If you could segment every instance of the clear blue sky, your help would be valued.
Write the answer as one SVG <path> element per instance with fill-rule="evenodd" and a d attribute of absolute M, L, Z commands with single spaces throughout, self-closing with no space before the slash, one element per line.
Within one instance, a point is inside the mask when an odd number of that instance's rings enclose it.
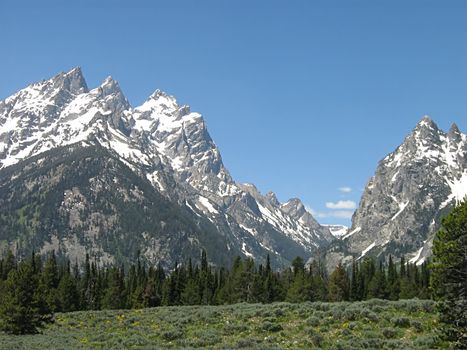
<path fill-rule="evenodd" d="M 255 183 L 261 191 L 274 190 L 282 202 L 291 197 L 299 197 L 319 214 L 318 220 L 324 223 L 351 223 L 339 209 L 327 208 L 325 203 L 350 200 L 358 203 L 362 189 L 382 158 L 397 147 L 424 114 L 430 115 L 445 131 L 455 121 L 463 132 L 467 132 L 467 0 L 378 1 L 304 1 L 90 1 L 36 1 L 2 0 L 0 4 L 0 100 L 32 82 L 81 65 L 89 87 L 95 87 L 109 74 L 118 81 L 133 106 L 140 104 L 157 88 L 164 90 L 203 114 L 212 137 L 220 148 L 224 162 L 237 181 Z M 340 187 L 351 187 L 351 192 L 338 191 Z"/>

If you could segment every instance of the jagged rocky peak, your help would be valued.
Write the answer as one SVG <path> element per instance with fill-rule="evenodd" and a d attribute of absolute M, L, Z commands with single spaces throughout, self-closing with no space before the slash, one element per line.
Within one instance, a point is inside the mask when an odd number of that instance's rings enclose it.
<path fill-rule="evenodd" d="M 343 238 L 344 244 L 338 249 L 328 251 L 328 263 L 331 267 L 340 260 L 349 262 L 354 258 L 360 258 L 370 255 L 386 258 L 390 254 L 398 258 L 404 255 L 413 262 L 422 263 L 431 253 L 431 247 L 434 236 L 441 222 L 441 218 L 460 200 L 467 194 L 467 154 L 466 135 L 461 133 L 454 123 L 447 135 L 430 118 L 425 116 L 395 151 L 387 155 L 380 163 L 365 189 L 358 208 L 352 218 L 352 226 Z"/>
<path fill-rule="evenodd" d="M 456 123 L 453 123 L 450 128 L 447 135 L 449 139 L 454 141 L 455 142 L 461 142 L 462 140 L 462 134 L 458 127 Z"/>
<path fill-rule="evenodd" d="M 418 140 L 426 141 L 431 142 L 439 142 L 439 138 L 440 130 L 436 124 L 429 116 L 425 115 L 418 124 L 417 124 L 409 138 L 412 137 Z"/>
<path fill-rule="evenodd" d="M 262 197 L 261 193 L 260 192 L 254 184 L 250 183 L 241 183 L 243 184 L 238 184 L 238 187 L 245 192 L 249 193 L 252 197 L 257 199 Z"/>
<path fill-rule="evenodd" d="M 33 84 L 32 87 L 41 86 L 40 90 L 45 96 L 50 97 L 53 95 L 57 95 L 65 93 L 68 93 L 73 96 L 89 92 L 88 87 L 80 67 L 77 67 L 67 72 L 62 72 L 58 74 L 52 78 L 48 80 L 42 81 L 41 83 Z"/>
<path fill-rule="evenodd" d="M 120 87 L 117 81 L 110 76 L 109 75 L 97 89 L 100 97 L 105 99 L 105 103 L 107 108 L 115 112 L 122 112 L 123 110 L 127 110 L 131 107 L 126 97 Z"/>
<path fill-rule="evenodd" d="M 76 67 L 66 73 L 61 73 L 52 79 L 56 84 L 56 86 L 67 90 L 76 95 L 79 94 L 88 92 L 88 88 L 84 77 L 82 73 L 81 67 Z"/>
<path fill-rule="evenodd" d="M 19 111 L 23 112 L 25 111 L 36 114 L 43 108 L 48 106 L 49 109 L 57 109 L 67 103 L 77 95 L 88 92 L 88 88 L 80 67 L 76 67 L 68 72 L 62 72 L 47 80 L 43 80 L 29 85 L 1 102 L 3 106 L 9 105 L 8 110 Z"/>
<path fill-rule="evenodd" d="M 416 129 L 429 128 L 427 129 L 439 130 L 438 127 L 431 117 L 427 115 L 424 115 L 420 121 L 417 124 L 415 128 Z"/>
<path fill-rule="evenodd" d="M 117 81 L 112 78 L 112 76 L 107 76 L 104 80 L 100 86 L 102 90 L 103 95 L 106 96 L 112 94 L 123 94 L 119 85 Z"/>
<path fill-rule="evenodd" d="M 167 116 L 171 116 L 180 108 L 175 97 L 168 94 L 157 88 L 147 99 L 141 106 L 135 108 L 135 111 L 142 113 L 146 112 L 150 112 L 152 114 L 163 114 Z"/>
<path fill-rule="evenodd" d="M 266 197 L 270 203 L 276 206 L 279 206 L 280 204 L 280 203 L 277 198 L 275 193 L 271 191 L 270 191 L 266 194 L 265 198 Z"/>
<path fill-rule="evenodd" d="M 289 213 L 293 212 L 296 215 L 303 215 L 306 210 L 305 207 L 300 199 L 296 198 L 290 198 L 286 203 L 282 204 L 282 208 L 285 212 Z"/>

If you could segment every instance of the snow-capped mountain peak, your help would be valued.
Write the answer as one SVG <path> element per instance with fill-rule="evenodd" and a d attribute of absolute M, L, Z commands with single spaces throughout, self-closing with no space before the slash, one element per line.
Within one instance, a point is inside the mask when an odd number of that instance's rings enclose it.
<path fill-rule="evenodd" d="M 385 157 L 379 164 L 375 174 L 368 182 L 357 210 L 352 219 L 352 225 L 348 234 L 343 237 L 348 253 L 361 257 L 363 252 L 367 254 L 392 254 L 396 256 L 406 255 L 411 258 L 417 257 L 413 262 L 422 263 L 430 253 L 433 237 L 440 224 L 441 217 L 445 215 L 449 209 L 467 195 L 467 136 L 454 124 L 448 133 L 441 130 L 429 117 L 425 116 L 396 150 Z M 335 251 L 328 254 L 331 264 L 336 264 Z M 348 254 L 345 259 L 351 259 Z"/>
<path fill-rule="evenodd" d="M 89 91 L 79 66 L 66 73 L 60 73 L 51 79 L 31 85 L 4 101 L 0 102 L 0 169 L 55 148 L 74 144 L 91 147 L 98 144 L 117 156 L 134 172 L 148 180 L 161 194 L 188 209 L 197 217 L 204 217 L 216 227 L 221 236 L 230 237 L 231 243 L 238 246 L 245 255 L 262 254 L 266 251 L 285 256 L 290 259 L 300 254 L 305 256 L 326 245 L 333 239 L 328 229 L 319 225 L 298 198 L 281 205 L 273 191 L 264 196 L 253 186 L 244 186 L 236 183 L 224 165 L 219 150 L 209 134 L 204 118 L 185 105 L 179 105 L 174 97 L 158 89 L 140 106 L 132 108 L 117 82 L 111 77 L 107 77 L 100 86 Z"/>

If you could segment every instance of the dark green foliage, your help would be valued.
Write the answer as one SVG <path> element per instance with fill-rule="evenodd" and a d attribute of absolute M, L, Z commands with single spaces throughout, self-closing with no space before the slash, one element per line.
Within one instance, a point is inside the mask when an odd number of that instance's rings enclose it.
<path fill-rule="evenodd" d="M 349 281 L 348 276 L 343 266 L 344 265 L 339 264 L 330 276 L 329 281 L 329 301 L 342 301 L 349 300 L 349 293 L 350 285 Z"/>
<path fill-rule="evenodd" d="M 57 311 L 59 303 L 57 290 L 59 283 L 59 276 L 58 267 L 55 254 L 53 250 L 48 256 L 43 268 L 40 278 L 39 282 L 42 288 L 45 292 L 44 296 L 49 308 L 53 311 Z"/>
<path fill-rule="evenodd" d="M 48 322 L 51 320 L 51 313 L 47 306 L 46 298 L 47 294 L 40 286 L 37 273 L 34 269 L 33 260 L 20 262 L 17 266 L 9 271 L 7 278 L 1 287 L 0 310 L 0 329 L 8 333 L 17 334 L 22 334 L 35 333 Z"/>
<path fill-rule="evenodd" d="M 283 329 L 281 325 L 275 322 L 267 321 L 267 320 L 262 324 L 261 329 L 268 332 L 277 332 L 282 330 Z"/>
<path fill-rule="evenodd" d="M 69 263 L 65 272 L 62 276 L 58 285 L 57 291 L 58 307 L 60 311 L 65 312 L 75 311 L 80 309 L 80 300 L 79 296 L 78 287 L 75 278 L 70 274 Z"/>
<path fill-rule="evenodd" d="M 384 328 L 382 332 L 385 338 L 389 339 L 394 338 L 397 333 L 395 329 L 391 328 Z"/>
<path fill-rule="evenodd" d="M 102 307 L 105 309 L 120 309 L 126 307 L 125 295 L 124 272 L 119 269 L 115 267 L 107 269 L 106 278 L 106 286 L 105 291 L 103 295 L 102 302 Z M 132 300 L 130 300 L 130 304 L 134 306 L 141 306 L 136 303 Z M 130 287 L 128 292 L 134 292 Z"/>
<path fill-rule="evenodd" d="M 444 325 L 444 331 L 446 336 L 449 340 L 454 341 L 457 347 L 461 348 L 467 344 L 467 199 L 463 199 L 465 200 L 452 210 L 448 216 L 443 219 L 441 228 L 437 233 L 436 237 L 433 244 L 433 257 L 431 286 L 432 286 L 435 296 L 439 301 L 439 306 L 440 318 Z"/>
<path fill-rule="evenodd" d="M 403 317 L 397 317 L 399 318 L 395 318 L 391 319 L 391 323 L 395 326 L 397 327 L 401 327 L 406 328 L 410 326 L 410 319 Z"/>
<path fill-rule="evenodd" d="M 27 287 L 33 289 L 27 293 L 32 293 L 43 301 L 41 308 L 45 311 L 63 311 L 111 309 L 135 309 L 165 305 L 199 305 L 228 304 L 241 302 L 256 303 L 268 303 L 285 300 L 294 303 L 316 301 L 364 300 L 376 296 L 380 298 L 397 298 L 401 295 L 389 286 L 410 282 L 410 295 L 425 296 L 427 281 L 423 276 L 430 276 L 427 265 L 417 266 L 403 263 L 400 274 L 390 262 L 387 268 L 381 262 L 376 270 L 374 261 L 368 259 L 361 262 L 354 262 L 349 277 L 343 266 L 339 265 L 328 278 L 319 261 L 315 261 L 306 269 L 302 259 L 295 259 L 293 269 L 287 269 L 281 272 L 272 272 L 268 257 L 265 265 L 255 266 L 253 260 L 236 258 L 230 271 L 224 268 L 214 269 L 209 265 L 206 252 L 202 251 L 199 264 L 194 265 L 190 259 L 187 264 L 175 264 L 171 273 L 165 273 L 161 265 L 146 267 L 137 257 L 137 263 L 127 268 L 114 266 L 100 267 L 86 255 L 85 262 L 80 268 L 76 263 L 72 270 L 69 261 L 59 261 L 52 251 L 43 264 L 36 254 L 30 258 L 27 273 L 34 277 Z M 7 280 L 0 282 L 0 295 L 6 306 L 13 290 L 10 275 L 18 279 L 18 266 L 15 258 L 11 252 L 0 262 L 2 272 L 9 271 Z M 350 308 L 344 312 L 337 310 L 329 316 L 333 318 L 353 321 L 362 314 L 368 322 L 377 322 L 376 309 L 358 313 Z M 318 327 L 317 314 L 310 318 L 310 326 Z M 281 317 L 282 309 L 276 309 L 273 314 L 262 316 Z M 28 299 L 27 303 L 38 303 L 36 299 Z M 322 311 L 327 312 L 327 306 L 323 303 Z M 327 324 L 318 324 L 325 328 Z"/>

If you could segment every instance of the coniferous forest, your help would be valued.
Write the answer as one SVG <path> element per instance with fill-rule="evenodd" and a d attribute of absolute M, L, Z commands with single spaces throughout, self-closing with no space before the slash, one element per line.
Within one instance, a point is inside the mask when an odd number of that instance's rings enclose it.
<path fill-rule="evenodd" d="M 0 262 L 0 293 L 2 297 L 0 313 L 6 320 L 4 330 L 16 333 L 27 333 L 42 322 L 47 322 L 52 312 L 65 312 L 81 310 L 128 309 L 162 306 L 187 305 L 218 305 L 244 302 L 255 303 L 322 301 L 357 301 L 375 298 L 395 300 L 413 298 L 430 299 L 429 285 L 430 273 L 427 262 L 419 266 L 401 260 L 397 267 L 390 257 L 388 264 L 370 259 L 354 262 L 348 272 L 341 264 L 328 276 L 319 260 L 306 267 L 303 258 L 295 257 L 291 268 L 277 273 L 271 269 L 268 256 L 265 264 L 256 265 L 252 259 L 243 260 L 238 257 L 234 262 L 231 269 L 211 267 L 203 250 L 200 264 L 193 265 L 191 260 L 184 264 L 178 264 L 170 271 L 166 271 L 160 266 L 146 266 L 140 262 L 125 268 L 121 266 L 100 267 L 87 256 L 82 266 L 65 261 L 59 261 L 52 251 L 44 262 L 37 253 L 19 262 L 11 252 Z M 30 306 L 30 322 L 26 321 L 24 312 Z"/>

